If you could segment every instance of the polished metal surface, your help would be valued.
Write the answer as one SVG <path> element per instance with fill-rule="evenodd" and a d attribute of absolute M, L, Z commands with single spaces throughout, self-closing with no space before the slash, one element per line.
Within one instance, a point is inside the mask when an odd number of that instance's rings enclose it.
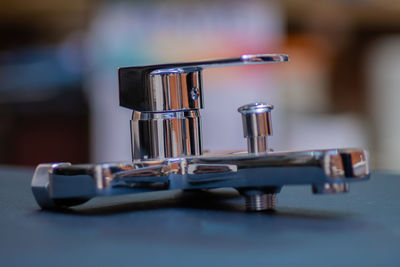
<path fill-rule="evenodd" d="M 106 196 L 130 193 L 139 193 L 166 190 L 184 190 L 232 187 L 250 194 L 255 187 L 267 193 L 272 193 L 267 191 L 273 189 L 277 192 L 285 185 L 300 185 L 309 184 L 316 188 L 329 184 L 341 186 L 346 183 L 366 180 L 369 176 L 368 164 L 366 151 L 357 149 L 335 149 L 331 150 L 300 151 L 296 152 L 274 152 L 255 154 L 247 154 L 189 157 L 160 160 L 145 160 L 128 163 L 93 164 L 81 165 L 70 165 L 66 163 L 39 165 L 32 181 L 32 187 L 33 193 L 39 205 L 43 208 L 49 209 L 76 205 L 97 196 Z M 254 204 L 249 200 L 248 205 L 265 205 L 254 200 Z M 317 193 L 327 193 L 325 190 Z"/>
<path fill-rule="evenodd" d="M 254 195 L 248 195 L 245 197 L 246 203 L 246 209 L 250 211 L 274 210 L 276 207 L 276 194 L 256 194 Z"/>
<path fill-rule="evenodd" d="M 119 83 L 120 105 L 138 111 L 157 112 L 182 110 L 203 108 L 202 98 L 202 86 L 201 75 L 203 69 L 221 67 L 270 63 L 281 62 L 285 62 L 289 60 L 288 55 L 270 54 L 263 54 L 259 55 L 244 55 L 240 57 L 193 62 L 175 63 L 155 65 L 119 68 L 118 72 L 119 76 Z"/>
<path fill-rule="evenodd" d="M 268 146 L 267 137 L 272 134 L 271 112 L 274 106 L 263 103 L 259 103 L 255 102 L 257 103 L 247 104 L 237 109 L 242 115 L 242 120 L 244 137 L 247 138 L 248 152 L 251 153 L 259 153 L 268 151 Z"/>
<path fill-rule="evenodd" d="M 242 114 L 242 120 L 244 137 L 247 138 L 247 143 L 248 153 L 255 154 L 264 153 L 268 151 L 268 136 L 273 134 L 272 133 L 271 112 L 274 106 L 259 102 L 248 104 L 238 108 L 238 112 Z M 241 189 L 240 193 L 245 197 L 246 209 L 250 211 L 274 210 L 276 206 L 276 195 L 280 189 L 277 187 L 263 187 L 262 189 L 258 188 L 251 188 Z"/>
<path fill-rule="evenodd" d="M 189 110 L 187 111 L 181 111 L 160 113 L 146 112 L 140 112 L 134 111 L 132 116 L 131 125 L 131 132 L 133 159 L 160 159 L 177 157 L 181 157 L 187 155 L 202 155 L 201 124 L 200 114 L 198 110 Z"/>
<path fill-rule="evenodd" d="M 274 186 L 263 186 L 262 188 L 258 187 L 247 187 L 238 189 L 239 193 L 245 198 L 245 206 L 247 211 L 257 211 L 255 212 L 267 210 L 273 211 L 276 207 L 277 199 L 277 193 L 279 193 L 282 187 Z"/>
<path fill-rule="evenodd" d="M 150 73 L 149 78 L 150 82 L 149 95 L 151 102 L 152 111 L 174 111 L 203 108 L 202 81 L 201 70 L 194 70 L 176 69 L 164 72 L 154 72 Z"/>
<path fill-rule="evenodd" d="M 200 190 L 231 187 L 236 189 L 246 199 L 246 210 L 251 211 L 274 210 L 277 196 L 283 186 L 290 185 L 311 185 L 313 192 L 317 194 L 330 194 L 347 192 L 350 182 L 369 179 L 368 156 L 367 151 L 360 149 L 337 149 L 302 151 L 272 152 L 268 147 L 267 137 L 272 134 L 271 112 L 274 106 L 258 102 L 243 106 L 238 109 L 242 116 L 243 132 L 248 144 L 248 151 L 203 156 L 200 110 L 203 106 L 201 79 L 202 70 L 205 68 L 288 61 L 288 57 L 284 55 L 245 55 L 241 57 L 207 61 L 123 68 L 119 69 L 120 105 L 133 109 L 131 124 L 131 136 L 133 161 L 126 163 L 113 163 L 72 165 L 68 163 L 41 164 L 37 167 L 32 180 L 32 191 L 37 202 L 44 209 L 64 208 L 81 204 L 94 197 L 168 190 Z"/>

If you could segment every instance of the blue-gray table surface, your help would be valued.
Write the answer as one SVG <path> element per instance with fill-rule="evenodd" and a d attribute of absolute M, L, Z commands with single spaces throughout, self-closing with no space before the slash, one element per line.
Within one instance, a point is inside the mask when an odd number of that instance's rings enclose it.
<path fill-rule="evenodd" d="M 30 193 L 30 180 L 34 171 L 3 167 L 0 172 L 0 266 L 204 266 L 396 266 L 400 266 L 400 176 L 375 172 L 369 181 L 350 184 L 350 193 L 335 195 L 313 195 L 309 186 L 287 186 L 278 196 L 278 207 L 276 213 L 249 213 L 244 211 L 244 203 L 233 190 L 213 192 L 183 192 L 141 194 L 118 197 L 95 199 L 80 207 L 62 212 L 41 211 Z"/>

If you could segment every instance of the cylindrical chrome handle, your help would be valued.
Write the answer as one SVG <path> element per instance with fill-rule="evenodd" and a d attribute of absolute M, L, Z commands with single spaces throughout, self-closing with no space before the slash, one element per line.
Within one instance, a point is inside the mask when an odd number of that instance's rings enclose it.
<path fill-rule="evenodd" d="M 268 104 L 260 103 L 251 103 L 253 104 L 244 105 L 237 110 L 242 114 L 242 118 L 244 137 L 247 138 L 248 152 L 251 153 L 256 153 L 267 152 L 268 146 L 267 137 L 272 134 L 271 112 L 274 106 Z"/>
<path fill-rule="evenodd" d="M 134 160 L 143 159 L 160 159 L 176 157 L 180 157 L 188 155 L 202 155 L 201 124 L 201 118 L 198 110 L 189 110 L 185 111 L 167 112 L 160 113 L 134 111 L 131 122 L 132 153 Z"/>

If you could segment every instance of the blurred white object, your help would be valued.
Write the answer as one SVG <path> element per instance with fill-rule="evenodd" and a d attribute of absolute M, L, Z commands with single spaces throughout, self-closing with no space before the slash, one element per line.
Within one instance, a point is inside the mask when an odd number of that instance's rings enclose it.
<path fill-rule="evenodd" d="M 380 169 L 400 170 L 400 160 L 398 156 L 400 149 L 400 106 L 399 102 L 400 98 L 400 36 L 390 36 L 379 40 L 373 45 L 369 51 L 367 59 L 367 84 L 369 87 L 369 105 L 370 115 L 372 119 L 372 126 L 374 133 L 374 150 L 372 151 L 375 155 L 376 167 Z"/>
<path fill-rule="evenodd" d="M 282 149 L 304 150 L 313 149 L 316 147 L 320 149 L 339 148 L 344 148 L 367 147 L 367 139 L 365 135 L 365 128 L 360 118 L 352 114 L 330 115 L 310 115 L 292 114 L 288 123 L 288 133 L 289 131 L 288 141 Z"/>

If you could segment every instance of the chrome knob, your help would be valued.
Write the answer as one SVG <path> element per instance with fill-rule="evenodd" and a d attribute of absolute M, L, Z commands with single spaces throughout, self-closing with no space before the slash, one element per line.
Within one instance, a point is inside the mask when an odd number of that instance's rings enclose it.
<path fill-rule="evenodd" d="M 238 110 L 242 115 L 243 130 L 244 136 L 247 139 L 248 153 L 258 153 L 267 152 L 268 146 L 267 137 L 273 134 L 272 133 L 271 112 L 274 106 L 259 102 L 243 105 Z"/>

